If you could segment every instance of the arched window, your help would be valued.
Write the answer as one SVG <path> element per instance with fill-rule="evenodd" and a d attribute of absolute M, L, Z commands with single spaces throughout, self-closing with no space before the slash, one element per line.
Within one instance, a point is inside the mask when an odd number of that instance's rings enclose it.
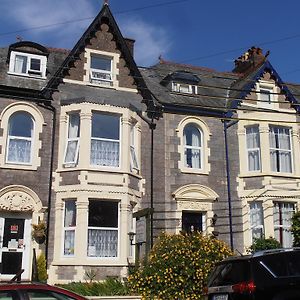
<path fill-rule="evenodd" d="M 184 136 L 184 151 L 185 163 L 185 167 L 198 169 L 202 169 L 203 160 L 202 159 L 203 152 L 202 149 L 202 132 L 196 124 L 189 123 L 184 128 L 183 134 Z"/>
<path fill-rule="evenodd" d="M 28 112 L 20 111 L 16 112 L 10 116 L 8 124 L 7 149 L 6 160 L 7 163 L 11 163 L 30 164 L 32 159 L 33 136 L 34 126 L 34 122 L 32 117 Z"/>

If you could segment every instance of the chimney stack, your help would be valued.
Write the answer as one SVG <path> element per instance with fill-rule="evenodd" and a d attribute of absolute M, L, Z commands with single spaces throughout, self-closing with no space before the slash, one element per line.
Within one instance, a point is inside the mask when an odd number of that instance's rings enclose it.
<path fill-rule="evenodd" d="M 262 49 L 258 47 L 253 46 L 237 59 L 235 61 L 235 67 L 232 72 L 239 73 L 247 73 L 247 72 L 252 70 L 264 62 L 269 54 L 269 50 L 264 56 Z"/>

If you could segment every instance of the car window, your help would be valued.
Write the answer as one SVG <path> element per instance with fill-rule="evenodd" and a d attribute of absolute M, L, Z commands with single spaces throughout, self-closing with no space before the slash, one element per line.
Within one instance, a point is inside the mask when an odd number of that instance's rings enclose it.
<path fill-rule="evenodd" d="M 273 277 L 282 277 L 287 276 L 287 267 L 285 259 L 285 253 L 279 253 L 281 254 L 267 255 L 261 258 L 259 262 L 261 266 L 267 270 Z"/>
<path fill-rule="evenodd" d="M 250 279 L 250 271 L 249 262 L 245 260 L 246 261 L 237 261 L 227 262 L 224 264 L 218 265 L 215 269 L 210 278 L 209 281 L 208 285 L 210 286 L 214 286 L 231 285 L 244 281 L 246 281 Z"/>
<path fill-rule="evenodd" d="M 11 292 L 9 291 L 0 291 L 0 299 L 3 300 L 13 300 L 13 297 Z"/>
<path fill-rule="evenodd" d="M 294 252 L 287 252 L 286 255 L 286 259 L 288 268 L 288 272 L 290 276 L 300 276 L 300 251 L 296 251 Z"/>
<path fill-rule="evenodd" d="M 68 296 L 61 293 L 54 292 L 50 291 L 30 290 L 27 291 L 27 292 L 29 300 L 74 300 L 74 298 Z"/>

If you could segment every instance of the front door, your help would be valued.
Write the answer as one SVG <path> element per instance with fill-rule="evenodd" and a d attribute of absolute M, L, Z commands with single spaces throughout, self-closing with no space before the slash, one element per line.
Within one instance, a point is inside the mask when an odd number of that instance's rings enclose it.
<path fill-rule="evenodd" d="M 30 265 L 29 267 L 30 231 L 30 223 L 28 218 L 14 217 L 0 217 L 0 278 L 5 280 L 9 280 L 17 273 L 22 269 L 25 269 L 22 275 L 22 279 L 29 279 L 29 273 Z"/>

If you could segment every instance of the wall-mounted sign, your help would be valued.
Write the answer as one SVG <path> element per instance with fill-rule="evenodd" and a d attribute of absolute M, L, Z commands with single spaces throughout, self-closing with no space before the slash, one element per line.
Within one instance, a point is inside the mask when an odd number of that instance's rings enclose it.
<path fill-rule="evenodd" d="M 14 224 L 15 225 L 11 225 L 10 228 L 10 232 L 11 234 L 15 234 L 18 233 L 18 225 Z"/>

